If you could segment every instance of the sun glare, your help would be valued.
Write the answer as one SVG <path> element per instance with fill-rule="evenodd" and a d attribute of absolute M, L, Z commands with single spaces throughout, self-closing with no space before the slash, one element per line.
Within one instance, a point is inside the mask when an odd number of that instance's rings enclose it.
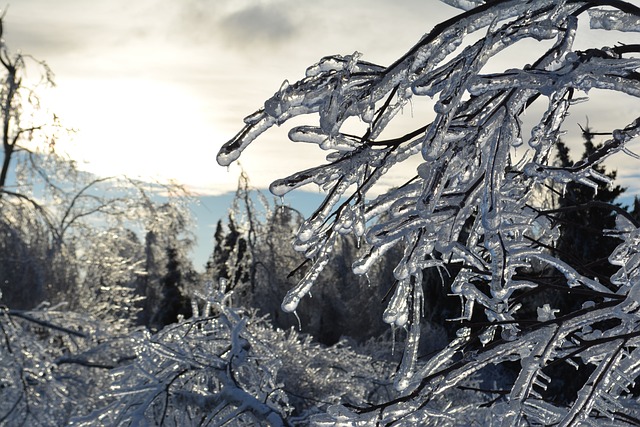
<path fill-rule="evenodd" d="M 65 126 L 78 130 L 70 141 L 62 143 L 60 148 L 79 163 L 82 168 L 100 175 L 114 175 L 125 174 L 132 177 L 161 180 L 173 180 L 186 185 L 195 191 L 214 193 L 235 184 L 236 177 L 216 165 L 215 156 L 222 136 L 217 133 L 213 123 L 207 122 L 201 101 L 179 88 L 160 82 L 140 80 L 84 80 L 77 79 L 60 83 L 52 95 L 52 109 L 62 119 Z"/>

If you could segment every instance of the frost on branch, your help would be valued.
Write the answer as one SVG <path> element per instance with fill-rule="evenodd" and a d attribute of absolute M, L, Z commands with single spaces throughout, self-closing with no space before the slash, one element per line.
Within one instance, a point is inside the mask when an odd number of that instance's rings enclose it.
<path fill-rule="evenodd" d="M 564 122 L 574 104 L 585 102 L 589 91 L 599 89 L 626 94 L 631 104 L 640 96 L 640 45 L 632 44 L 577 50 L 574 46 L 580 20 L 590 20 L 593 28 L 637 31 L 640 8 L 622 1 L 510 1 L 488 2 L 438 25 L 388 68 L 362 61 L 359 54 L 327 57 L 309 68 L 305 78 L 295 83 L 285 83 L 261 109 L 245 119 L 245 128 L 219 151 L 218 162 L 224 166 L 237 159 L 245 148 L 268 128 L 297 116 L 318 113 L 319 125 L 294 127 L 289 135 L 294 142 L 314 143 L 327 152 L 327 163 L 274 182 L 270 190 L 278 196 L 312 182 L 327 190 L 326 200 L 301 227 L 294 246 L 313 261 L 304 279 L 286 295 L 282 308 L 293 312 L 327 262 L 338 234 L 364 236 L 369 250 L 352 267 L 357 274 L 365 274 L 391 247 L 403 247 L 404 255 L 395 269 L 395 283 L 388 284 L 390 297 L 383 320 L 408 331 L 404 357 L 395 379 L 397 388 L 405 393 L 405 398 L 352 411 L 335 410 L 338 418 L 375 415 L 380 422 L 455 417 L 464 409 L 439 400 L 447 391 L 464 385 L 469 376 L 514 360 L 521 363 L 507 389 L 487 391 L 482 405 L 502 414 L 505 425 L 633 422 L 639 410 L 632 388 L 640 373 L 638 350 L 638 257 L 637 224 L 628 221 L 613 234 L 624 239 L 610 260 L 623 269 L 611 278 L 567 261 L 553 248 L 560 232 L 554 202 L 567 184 L 574 183 L 596 189 L 612 180 L 594 168 L 616 152 L 627 152 L 626 144 L 640 134 L 640 120 L 612 125 L 605 142 L 584 160 L 565 168 L 553 164 L 555 146 L 565 131 Z M 458 339 L 429 360 L 417 359 L 424 299 L 423 270 L 444 267 L 456 272 L 450 290 L 463 301 L 459 320 L 470 327 L 461 328 Z M 547 50 L 524 67 L 485 73 L 487 63 L 501 51 L 518 49 L 527 38 L 543 43 Z M 402 132 L 388 126 L 399 113 L 423 96 L 434 98 L 434 118 Z M 419 155 L 423 159 L 415 174 L 393 190 L 380 193 L 381 180 L 391 171 L 408 168 L 406 161 Z M 574 381 L 575 397 L 556 399 L 551 390 L 562 388 L 564 379 L 556 373 L 575 368 L 583 375 Z M 530 296 L 567 293 L 584 304 L 561 310 L 550 301 L 539 301 Z M 366 123 L 366 130 L 356 136 L 345 129 L 350 117 Z M 466 39 L 474 31 L 483 34 L 477 42 Z M 534 122 L 530 132 L 524 132 L 525 122 Z M 538 117 L 532 105 L 543 106 Z M 452 2 L 461 7 L 472 2 Z"/>

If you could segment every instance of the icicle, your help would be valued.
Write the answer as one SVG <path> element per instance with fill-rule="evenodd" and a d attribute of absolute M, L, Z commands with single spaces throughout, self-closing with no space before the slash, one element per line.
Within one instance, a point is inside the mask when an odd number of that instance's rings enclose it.
<path fill-rule="evenodd" d="M 497 326 L 490 326 L 488 329 L 479 335 L 479 339 L 483 347 L 485 346 L 493 340 L 496 330 Z"/>
<path fill-rule="evenodd" d="M 293 313 L 296 319 L 297 319 L 298 327 L 298 331 L 302 333 L 301 320 L 298 314 L 297 315 L 297 310 L 294 310 Z"/>
<path fill-rule="evenodd" d="M 396 333 L 396 328 L 395 324 L 391 324 L 390 326 L 391 328 L 392 340 L 391 355 L 394 355 L 395 351 Z"/>
<path fill-rule="evenodd" d="M 323 244 L 317 259 L 301 281 L 293 288 L 288 291 L 281 305 L 284 312 L 292 312 L 296 310 L 300 301 L 305 294 L 309 293 L 316 279 L 328 263 L 337 238 L 337 234 L 334 234 Z"/>
<path fill-rule="evenodd" d="M 414 280 L 411 291 L 412 295 L 412 309 L 411 322 L 409 328 L 403 357 L 397 377 L 395 381 L 395 386 L 397 390 L 402 391 L 407 389 L 411 386 L 416 364 L 419 344 L 420 340 L 420 319 L 422 315 L 421 309 L 423 296 L 421 283 Z"/>
<path fill-rule="evenodd" d="M 228 286 L 228 281 L 226 278 L 222 277 L 219 280 L 219 292 L 222 292 L 220 293 L 225 294 L 227 290 Z"/>
<path fill-rule="evenodd" d="M 408 311 L 407 300 L 409 296 L 409 280 L 402 280 L 397 283 L 396 289 L 388 305 L 383 314 L 383 322 L 390 324 L 394 324 L 399 327 L 404 327 L 408 320 Z"/>
<path fill-rule="evenodd" d="M 627 147 L 623 147 L 622 150 L 624 153 L 634 158 L 635 159 L 640 160 L 640 155 L 639 155 L 632 151 L 628 148 Z"/>

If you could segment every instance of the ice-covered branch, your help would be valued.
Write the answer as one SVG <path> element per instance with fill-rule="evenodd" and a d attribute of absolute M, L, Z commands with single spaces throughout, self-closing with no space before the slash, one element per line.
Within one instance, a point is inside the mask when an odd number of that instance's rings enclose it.
<path fill-rule="evenodd" d="M 613 124 L 608 139 L 573 166 L 557 166 L 552 157 L 564 132 L 564 121 L 576 104 L 588 102 L 588 93 L 595 88 L 627 95 L 632 103 L 640 97 L 640 61 L 636 44 L 578 50 L 573 46 L 584 18 L 595 29 L 637 31 L 640 7 L 619 0 L 524 1 L 446 1 L 468 11 L 438 25 L 388 68 L 361 61 L 361 54 L 327 57 L 309 68 L 304 79 L 290 85 L 287 81 L 256 113 L 246 118 L 243 130 L 219 150 L 218 162 L 225 166 L 238 158 L 251 142 L 270 127 L 300 115 L 318 114 L 320 126 L 298 126 L 289 133 L 291 141 L 315 144 L 328 152 L 328 162 L 274 182 L 270 189 L 277 196 L 311 183 L 328 191 L 325 200 L 301 226 L 294 246 L 313 262 L 301 282 L 288 293 L 282 308 L 294 312 L 331 256 L 338 234 L 364 235 L 368 250 L 353 265 L 354 273 L 365 274 L 394 246 L 404 252 L 394 271 L 396 282 L 383 320 L 408 331 L 405 357 L 396 378 L 396 387 L 408 393 L 407 401 L 417 398 L 428 399 L 457 385 L 470 373 L 516 358 L 524 361 L 512 389 L 505 419 L 517 426 L 522 421 L 574 420 L 576 411 L 589 414 L 598 399 L 616 398 L 607 382 L 622 361 L 637 358 L 634 351 L 603 356 L 607 368 L 598 367 L 580 390 L 580 398 L 571 410 L 544 401 L 551 368 L 567 348 L 585 338 L 585 329 L 597 327 L 585 311 L 567 311 L 554 320 L 557 310 L 549 304 L 537 306 L 540 320 L 526 319 L 521 301 L 554 288 L 594 297 L 593 306 L 603 305 L 601 321 L 614 320 L 628 329 L 638 328 L 629 313 L 637 309 L 637 289 L 619 274 L 604 283 L 586 273 L 589 269 L 563 259 L 555 247 L 560 231 L 555 210 L 548 207 L 569 184 L 597 189 L 611 184 L 611 178 L 598 169 L 607 158 L 622 151 L 640 132 L 640 120 Z M 421 370 L 417 358 L 423 297 L 423 271 L 449 264 L 457 267 L 449 289 L 462 300 L 460 320 L 471 323 L 480 316 L 488 323 L 459 351 L 463 361 L 454 362 L 450 350 L 444 350 L 437 368 L 429 361 Z M 434 99 L 433 121 L 419 123 L 392 136 L 380 136 L 408 103 L 425 96 Z M 486 72 L 488 64 L 498 53 L 519 48 L 525 39 L 545 43 L 548 49 L 523 67 Z M 407 159 L 421 159 L 421 163 L 404 184 L 381 194 L 377 190 L 388 172 L 406 169 Z M 361 135 L 348 134 L 342 127 L 352 117 L 368 125 Z M 531 275 L 538 269 L 553 279 L 553 287 Z M 591 365 L 597 358 L 576 353 L 571 356 Z M 627 263 L 619 249 L 613 262 Z M 534 104 L 543 108 L 537 117 L 530 107 Z M 525 122 L 534 122 L 530 134 L 525 133 Z M 480 32 L 481 37 L 469 42 L 468 35 Z M 626 272 L 638 270 L 637 262 Z"/>

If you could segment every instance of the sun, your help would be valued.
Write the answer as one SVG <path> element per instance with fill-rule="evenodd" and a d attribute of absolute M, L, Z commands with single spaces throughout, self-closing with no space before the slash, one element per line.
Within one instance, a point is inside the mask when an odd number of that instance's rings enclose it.
<path fill-rule="evenodd" d="M 222 139 L 211 120 L 207 119 L 205 102 L 178 86 L 159 81 L 136 79 L 74 79 L 60 82 L 49 97 L 52 110 L 62 119 L 65 126 L 77 129 L 72 139 L 61 144 L 61 148 L 84 169 L 102 176 L 121 175 L 162 181 L 173 180 L 198 191 L 212 192 L 235 185 L 236 176 L 215 165 L 215 156 L 219 145 L 214 142 Z"/>

